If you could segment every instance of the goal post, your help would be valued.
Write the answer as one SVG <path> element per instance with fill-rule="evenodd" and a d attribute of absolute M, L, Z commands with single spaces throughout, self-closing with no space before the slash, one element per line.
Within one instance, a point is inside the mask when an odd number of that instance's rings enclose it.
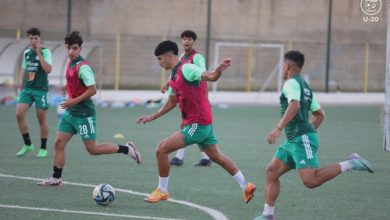
<path fill-rule="evenodd" d="M 264 92 L 269 86 L 273 79 L 277 79 L 276 91 L 281 91 L 282 83 L 282 71 L 284 51 L 284 44 L 258 43 L 249 43 L 227 42 L 216 42 L 214 49 L 214 53 L 213 68 L 217 67 L 219 62 L 221 58 L 221 49 L 225 48 L 237 48 L 248 49 L 248 59 L 257 59 L 253 54 L 253 49 L 275 49 L 278 51 L 276 55 L 277 62 L 275 62 L 275 66 L 269 72 L 266 79 L 262 82 L 260 88 L 259 92 Z M 218 90 L 218 82 L 213 82 L 212 85 L 212 91 L 215 92 Z M 253 62 L 250 60 L 248 60 L 248 68 L 253 68 Z M 252 77 L 251 73 L 248 77 Z M 233 63 L 236 61 L 232 59 Z"/>
<path fill-rule="evenodd" d="M 386 52 L 386 71 L 385 88 L 385 92 L 384 113 L 384 150 L 386 151 L 390 151 L 390 3 L 387 8 L 387 12 L 388 16 L 386 17 L 388 18 L 387 23 L 387 33 Z"/>

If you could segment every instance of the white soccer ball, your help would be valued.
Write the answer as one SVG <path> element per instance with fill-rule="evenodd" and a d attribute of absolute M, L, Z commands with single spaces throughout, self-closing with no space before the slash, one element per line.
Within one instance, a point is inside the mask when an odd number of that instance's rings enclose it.
<path fill-rule="evenodd" d="M 104 206 L 108 206 L 109 205 L 114 201 L 115 197 L 115 192 L 114 188 L 110 185 L 105 183 L 103 183 L 96 186 L 93 192 L 93 198 L 97 204 Z"/>

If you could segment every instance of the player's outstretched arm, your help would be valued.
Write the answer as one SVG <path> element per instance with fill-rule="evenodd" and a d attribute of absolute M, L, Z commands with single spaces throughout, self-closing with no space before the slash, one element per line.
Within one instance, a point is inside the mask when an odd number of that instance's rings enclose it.
<path fill-rule="evenodd" d="M 312 113 L 312 117 L 311 121 L 315 129 L 318 129 L 322 123 L 325 118 L 325 114 L 323 110 L 324 109 L 319 109 L 313 112 Z"/>
<path fill-rule="evenodd" d="M 148 116 L 143 116 L 139 117 L 136 121 L 136 123 L 140 124 L 144 124 L 148 122 L 152 121 L 160 117 L 168 112 L 173 109 L 177 105 L 177 101 L 176 96 L 172 95 L 170 95 L 168 101 L 156 112 L 152 115 Z"/>
<path fill-rule="evenodd" d="M 222 59 L 216 69 L 212 71 L 206 71 L 202 73 L 201 80 L 204 81 L 209 81 L 213 82 L 217 81 L 220 77 L 223 71 L 228 68 L 231 64 L 231 59 L 229 58 L 224 58 L 226 59 Z"/>

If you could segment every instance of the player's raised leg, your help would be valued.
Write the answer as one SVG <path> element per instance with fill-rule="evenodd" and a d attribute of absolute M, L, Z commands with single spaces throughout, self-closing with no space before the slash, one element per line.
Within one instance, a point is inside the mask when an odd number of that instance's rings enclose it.
<path fill-rule="evenodd" d="M 169 198 L 168 187 L 169 180 L 170 164 L 168 156 L 170 153 L 186 146 L 184 142 L 184 136 L 179 130 L 172 135 L 166 138 L 159 143 L 156 150 L 156 156 L 158 165 L 159 177 L 159 181 L 157 189 L 152 192 L 149 197 L 145 198 L 145 201 L 152 203 L 156 203 L 162 200 L 166 200 Z"/>
<path fill-rule="evenodd" d="M 230 174 L 231 174 L 234 179 L 239 185 L 242 190 L 243 190 L 244 202 L 247 203 L 252 200 L 253 196 L 254 198 L 254 193 L 256 189 L 256 187 L 253 183 L 247 182 L 245 178 L 241 172 L 238 168 L 229 157 L 228 157 L 221 152 L 217 145 L 213 144 L 214 145 L 210 145 L 203 148 L 204 152 L 208 155 L 210 159 L 219 165 L 223 168 Z"/>
<path fill-rule="evenodd" d="M 115 144 L 110 142 L 108 142 L 97 144 L 94 140 L 90 139 L 92 140 L 87 140 L 83 141 L 87 151 L 92 155 L 99 155 L 106 154 L 121 153 L 127 155 L 137 162 L 137 164 L 142 164 L 142 160 L 141 155 L 133 142 L 129 142 L 124 145 Z"/>

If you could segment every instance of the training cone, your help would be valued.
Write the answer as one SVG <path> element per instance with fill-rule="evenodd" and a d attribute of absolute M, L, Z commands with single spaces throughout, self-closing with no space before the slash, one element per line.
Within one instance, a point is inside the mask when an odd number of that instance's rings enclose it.
<path fill-rule="evenodd" d="M 116 133 L 114 136 L 115 139 L 123 139 L 124 137 L 125 136 L 121 133 Z"/>

